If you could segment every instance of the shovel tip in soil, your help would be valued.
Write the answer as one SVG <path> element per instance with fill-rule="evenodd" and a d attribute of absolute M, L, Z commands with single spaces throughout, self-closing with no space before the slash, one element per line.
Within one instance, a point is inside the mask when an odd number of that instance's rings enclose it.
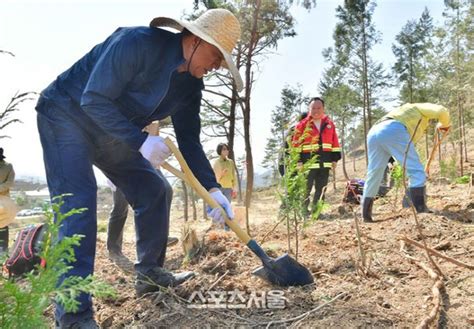
<path fill-rule="evenodd" d="M 283 286 L 302 286 L 314 283 L 314 279 L 309 270 L 292 258 L 287 254 L 263 263 L 263 265 L 251 273 L 257 276 L 276 285 Z"/>

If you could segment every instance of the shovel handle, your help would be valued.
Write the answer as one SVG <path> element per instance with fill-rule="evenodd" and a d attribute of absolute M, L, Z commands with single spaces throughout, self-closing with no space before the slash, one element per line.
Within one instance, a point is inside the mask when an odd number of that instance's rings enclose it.
<path fill-rule="evenodd" d="M 448 133 L 448 131 L 444 132 L 441 138 L 438 138 L 438 134 L 435 135 L 435 139 L 436 141 L 433 146 L 433 148 L 430 155 L 427 163 L 425 167 L 425 171 L 428 177 L 429 177 L 429 169 L 432 161 L 436 152 L 436 150 L 441 143 L 447 135 Z"/>
<path fill-rule="evenodd" d="M 241 241 L 247 245 L 251 239 L 249 235 L 244 231 L 240 227 L 237 223 L 229 219 L 224 209 L 214 200 L 210 194 L 201 184 L 194 175 L 189 167 L 186 162 L 183 156 L 179 150 L 169 137 L 165 138 L 165 143 L 171 151 L 175 156 L 179 163 L 182 169 L 182 172 L 173 167 L 168 163 L 165 162 L 162 167 L 170 172 L 176 176 L 182 179 L 191 186 L 204 201 L 213 208 L 220 208 L 221 211 L 225 220 L 225 223 L 234 231 Z"/>

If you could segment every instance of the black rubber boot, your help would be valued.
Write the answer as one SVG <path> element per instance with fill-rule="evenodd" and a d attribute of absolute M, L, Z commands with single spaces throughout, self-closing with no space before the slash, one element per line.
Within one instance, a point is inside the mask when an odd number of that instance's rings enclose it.
<path fill-rule="evenodd" d="M 374 199 L 375 198 L 369 198 L 367 197 L 363 199 L 362 206 L 362 213 L 363 221 L 369 223 L 373 222 L 372 215 L 372 210 Z"/>
<path fill-rule="evenodd" d="M 411 188 L 409 190 L 410 197 L 415 208 L 418 213 L 431 213 L 433 212 L 429 210 L 426 205 L 426 188 L 424 185 L 423 187 L 419 187 Z"/>

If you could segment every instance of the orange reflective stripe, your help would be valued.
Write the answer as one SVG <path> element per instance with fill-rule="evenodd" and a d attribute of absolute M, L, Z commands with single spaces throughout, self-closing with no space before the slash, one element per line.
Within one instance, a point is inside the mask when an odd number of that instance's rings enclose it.
<path fill-rule="evenodd" d="M 315 151 L 319 149 L 319 145 L 303 145 L 302 148 L 303 151 Z"/>

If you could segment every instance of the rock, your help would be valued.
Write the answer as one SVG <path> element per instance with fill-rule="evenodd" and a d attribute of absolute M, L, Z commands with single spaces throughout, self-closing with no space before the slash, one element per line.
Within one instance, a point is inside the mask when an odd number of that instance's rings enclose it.
<path fill-rule="evenodd" d="M 391 305 L 387 302 L 386 301 L 382 303 L 382 307 L 389 309 L 391 308 Z"/>

